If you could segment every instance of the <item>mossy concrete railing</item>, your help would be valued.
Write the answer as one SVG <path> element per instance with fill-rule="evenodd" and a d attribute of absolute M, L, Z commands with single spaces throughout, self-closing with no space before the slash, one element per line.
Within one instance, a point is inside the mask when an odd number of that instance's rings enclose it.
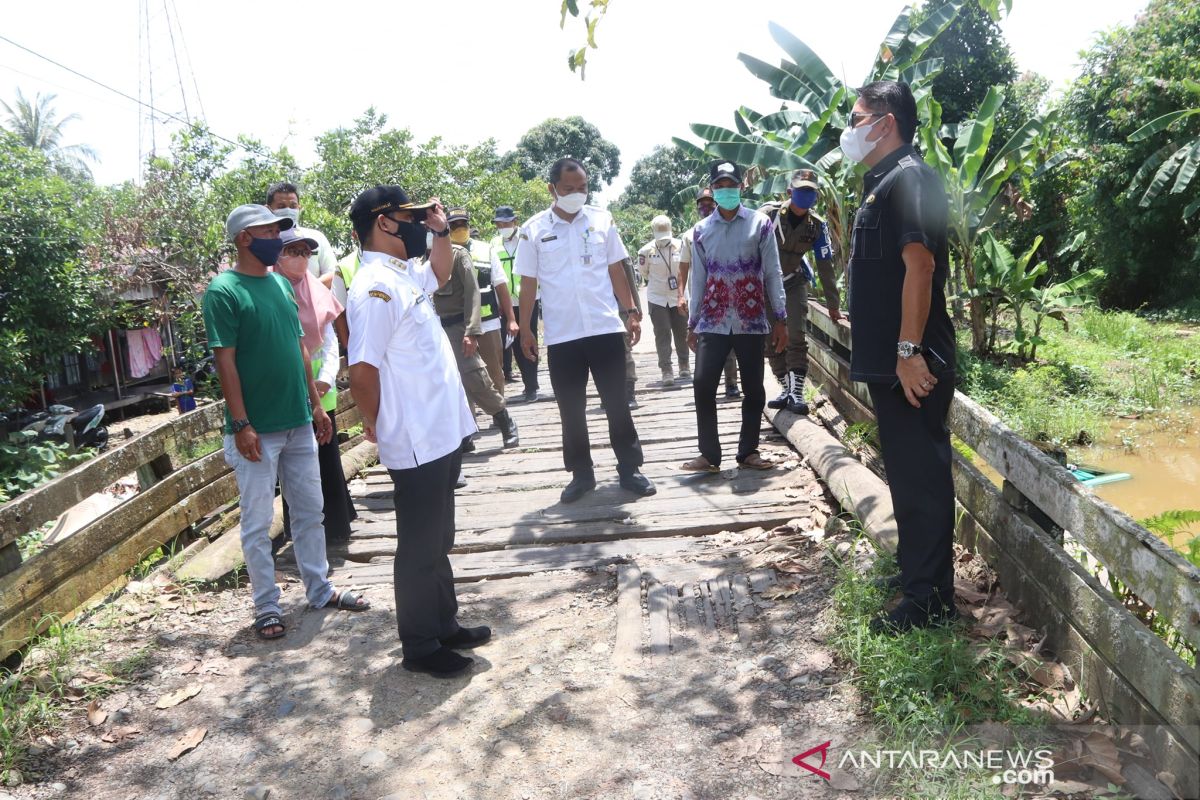
<path fill-rule="evenodd" d="M 0 507 L 0 659 L 9 656 L 46 628 L 55 619 L 68 617 L 154 551 L 237 498 L 237 485 L 220 449 L 197 458 L 187 457 L 198 442 L 220 436 L 225 404 L 218 401 L 181 416 L 112 449 Z M 59 516 L 92 495 L 130 474 L 137 474 L 143 489 L 65 538 L 48 545 L 23 562 L 15 540 Z M 348 390 L 339 395 L 338 425 L 343 431 L 361 420 Z"/>
<path fill-rule="evenodd" d="M 1068 471 L 961 392 L 956 392 L 948 420 L 951 431 L 1004 479 L 998 488 L 974 463 L 955 452 L 953 472 L 960 517 L 957 534 L 961 543 L 981 554 L 997 572 L 1007 595 L 1048 638 L 1048 645 L 1073 672 L 1086 695 L 1099 703 L 1106 719 L 1119 724 L 1150 726 L 1156 740 L 1149 744 L 1168 757 L 1167 764 L 1178 775 L 1195 775 L 1200 753 L 1200 674 L 1134 615 L 1063 547 L 1064 531 L 1194 648 L 1200 648 L 1200 570 L 1124 513 L 1095 496 Z M 809 377 L 820 386 L 844 417 L 853 422 L 874 420 L 867 386 L 849 379 L 851 335 L 847 322 L 834 323 L 822 305 L 811 301 L 808 315 Z"/>

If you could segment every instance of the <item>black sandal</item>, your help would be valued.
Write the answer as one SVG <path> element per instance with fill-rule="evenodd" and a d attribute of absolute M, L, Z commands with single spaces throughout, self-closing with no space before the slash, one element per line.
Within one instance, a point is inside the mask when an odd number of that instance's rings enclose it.
<path fill-rule="evenodd" d="M 359 612 L 367 610 L 371 607 L 370 602 L 353 594 L 348 591 L 337 591 L 330 599 L 323 608 L 332 608 L 338 610 L 345 610 L 353 612 Z"/>
<path fill-rule="evenodd" d="M 274 612 L 267 612 L 256 617 L 254 624 L 255 631 L 259 638 L 266 640 L 281 638 L 286 634 L 286 627 L 280 615 Z M 280 629 L 275 633 L 267 634 L 266 629 L 276 627 Z"/>

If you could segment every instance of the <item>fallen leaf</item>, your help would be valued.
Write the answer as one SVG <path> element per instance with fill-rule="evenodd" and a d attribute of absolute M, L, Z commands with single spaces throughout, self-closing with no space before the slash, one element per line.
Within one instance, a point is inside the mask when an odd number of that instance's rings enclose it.
<path fill-rule="evenodd" d="M 101 740 L 107 743 L 114 743 L 131 738 L 141 733 L 139 728 L 131 726 L 123 726 L 114 728 L 102 735 Z"/>
<path fill-rule="evenodd" d="M 977 591 L 973 588 L 960 581 L 955 581 L 954 587 L 956 596 L 964 601 L 973 605 L 980 605 L 987 601 L 989 595 Z"/>
<path fill-rule="evenodd" d="M 793 583 L 779 584 L 769 587 L 761 593 L 762 597 L 769 600 L 786 598 L 794 595 L 801 591 L 801 587 L 797 584 Z"/>
<path fill-rule="evenodd" d="M 170 694 L 160 697 L 156 704 L 157 709 L 165 709 L 173 707 L 199 694 L 202 688 L 202 684 L 192 684 Z"/>
<path fill-rule="evenodd" d="M 183 675 L 194 674 L 200 669 L 203 663 L 202 659 L 195 659 L 185 664 L 180 670 L 179 674 Z"/>
<path fill-rule="evenodd" d="M 1010 652 L 1006 654 L 1009 661 L 1027 674 L 1031 678 L 1044 687 L 1050 689 L 1059 689 L 1065 687 L 1069 680 L 1066 668 L 1056 662 L 1042 661 L 1026 653 L 1020 652 Z"/>
<path fill-rule="evenodd" d="M 108 712 L 101 709 L 99 701 L 94 699 L 87 705 L 87 718 L 89 726 L 96 727 L 100 726 L 107 720 Z"/>
<path fill-rule="evenodd" d="M 168 754 L 168 759 L 173 761 L 195 748 L 203 741 L 206 735 L 206 728 L 201 727 L 197 727 L 189 730 L 181 737 L 171 749 Z"/>
<path fill-rule="evenodd" d="M 1118 749 L 1115 743 L 1102 732 L 1097 731 L 1090 734 L 1085 738 L 1084 743 L 1087 754 L 1081 759 L 1081 763 L 1091 766 L 1115 784 L 1119 786 L 1124 785 L 1126 780 L 1121 773 L 1121 767 Z"/>
<path fill-rule="evenodd" d="M 183 607 L 184 612 L 190 615 L 197 615 L 213 611 L 215 607 L 212 602 L 205 600 L 185 603 Z"/>

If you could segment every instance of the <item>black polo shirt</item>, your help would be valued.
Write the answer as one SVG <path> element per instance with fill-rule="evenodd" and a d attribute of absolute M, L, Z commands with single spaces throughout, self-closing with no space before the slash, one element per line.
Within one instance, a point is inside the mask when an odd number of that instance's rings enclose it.
<path fill-rule="evenodd" d="M 933 253 L 935 262 L 929 315 L 921 344 L 934 350 L 954 369 L 955 342 L 954 331 L 947 309 L 944 289 L 949 272 L 947 239 L 948 203 L 945 188 L 939 176 L 920 157 L 910 145 L 896 149 L 864 176 L 864 201 L 854 220 L 849 268 L 849 304 L 852 338 L 851 378 L 864 382 L 894 382 L 902 308 L 902 291 L 906 270 L 901 254 L 906 243 L 921 243 Z"/>

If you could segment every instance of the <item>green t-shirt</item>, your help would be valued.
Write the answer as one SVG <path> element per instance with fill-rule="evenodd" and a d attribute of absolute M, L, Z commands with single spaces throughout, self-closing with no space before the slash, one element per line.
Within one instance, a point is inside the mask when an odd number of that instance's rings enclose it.
<path fill-rule="evenodd" d="M 236 364 L 248 419 L 259 433 L 277 432 L 312 423 L 307 383 L 299 342 L 303 334 L 293 289 L 285 279 L 273 272 L 259 278 L 230 270 L 217 275 L 211 282 L 203 298 L 203 313 L 210 348 L 227 347 L 236 349 Z M 231 415 L 226 408 L 225 433 L 231 433 Z"/>

